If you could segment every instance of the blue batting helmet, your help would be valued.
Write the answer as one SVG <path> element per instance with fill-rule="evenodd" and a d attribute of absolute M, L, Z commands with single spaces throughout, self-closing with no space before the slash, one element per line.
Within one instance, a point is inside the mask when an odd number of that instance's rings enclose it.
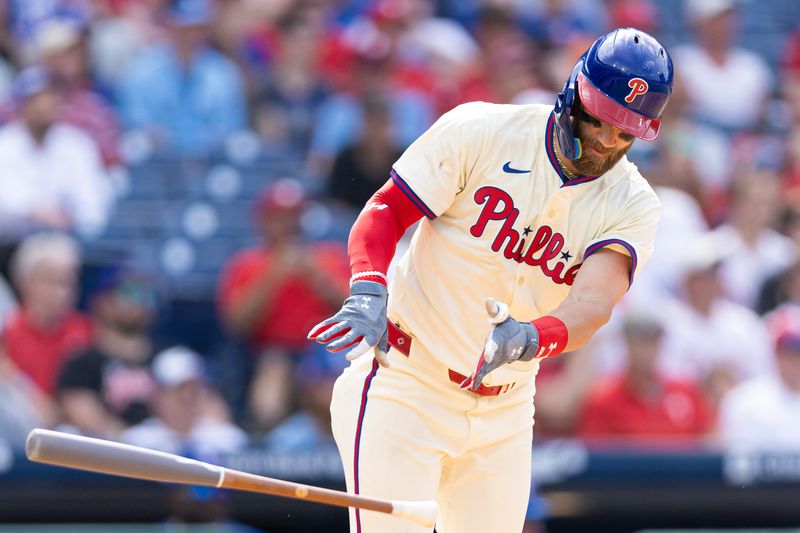
<path fill-rule="evenodd" d="M 673 82 L 673 64 L 668 52 L 656 39 L 644 32 L 631 28 L 615 30 L 597 39 L 576 63 L 562 91 L 557 97 L 554 113 L 559 147 L 566 157 L 577 160 L 581 154 L 580 142 L 574 136 L 570 120 L 576 95 L 583 107 L 593 116 L 643 140 L 655 140 L 660 128 L 660 117 L 672 92 Z"/>

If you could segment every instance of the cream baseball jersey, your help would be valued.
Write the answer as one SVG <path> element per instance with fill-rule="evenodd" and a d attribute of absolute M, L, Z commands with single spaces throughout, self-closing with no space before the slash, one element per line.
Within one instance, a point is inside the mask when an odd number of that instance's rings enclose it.
<path fill-rule="evenodd" d="M 631 257 L 630 281 L 650 256 L 661 209 L 657 197 L 635 166 L 624 157 L 603 176 L 580 176 L 569 181 L 563 176 L 554 151 L 552 106 L 540 105 L 515 106 L 475 102 L 459 106 L 444 115 L 406 150 L 391 170 L 392 179 L 425 215 L 405 255 L 399 261 L 389 291 L 389 317 L 445 366 L 468 376 L 477 362 L 490 326 L 483 303 L 488 295 L 508 304 L 513 319 L 531 321 L 555 309 L 566 297 L 583 262 L 590 255 L 607 246 Z M 531 378 L 538 369 L 538 360 L 505 365 L 489 374 L 484 382 L 489 385 L 505 384 Z"/>

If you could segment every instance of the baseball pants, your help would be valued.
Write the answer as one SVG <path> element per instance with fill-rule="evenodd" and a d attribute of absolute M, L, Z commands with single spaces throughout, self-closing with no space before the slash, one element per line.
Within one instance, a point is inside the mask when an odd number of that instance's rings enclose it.
<path fill-rule="evenodd" d="M 411 359 L 428 356 L 421 350 L 414 350 L 409 359 L 393 348 L 389 354 L 391 367 L 384 368 L 368 353 L 351 364 L 335 383 L 331 407 L 333 432 L 343 461 L 348 491 L 371 497 L 404 500 L 437 500 L 440 507 L 436 533 L 513 533 L 522 531 L 530 490 L 534 379 L 497 396 L 480 396 L 461 389 L 447 378 L 447 368 L 441 368 L 431 359 L 424 365 L 412 363 Z M 350 533 L 430 533 L 431 529 L 389 515 L 350 508 Z"/>

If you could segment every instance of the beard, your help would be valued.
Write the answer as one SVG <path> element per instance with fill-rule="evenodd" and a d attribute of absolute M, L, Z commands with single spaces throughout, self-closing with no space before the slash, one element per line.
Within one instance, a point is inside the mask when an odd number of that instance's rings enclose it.
<path fill-rule="evenodd" d="M 595 140 L 588 132 L 588 126 L 586 122 L 579 120 L 573 120 L 573 129 L 581 144 L 582 150 L 582 154 L 577 160 L 573 160 L 572 163 L 576 169 L 578 175 L 585 175 L 598 176 L 603 174 L 610 170 L 629 150 L 633 143 L 629 144 L 623 148 L 615 150 L 606 148 L 600 143 Z M 604 154 L 602 155 L 596 153 L 593 148 Z"/>

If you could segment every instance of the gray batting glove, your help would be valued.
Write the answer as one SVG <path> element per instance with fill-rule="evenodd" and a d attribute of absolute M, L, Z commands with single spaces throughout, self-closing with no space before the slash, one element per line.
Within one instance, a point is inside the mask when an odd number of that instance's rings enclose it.
<path fill-rule="evenodd" d="M 355 281 L 350 288 L 350 295 L 345 301 L 340 311 L 330 318 L 316 325 L 308 334 L 308 338 L 327 345 L 327 351 L 338 352 L 351 347 L 345 357 L 349 360 L 354 360 L 376 346 L 376 357 L 381 365 L 389 367 L 387 355 L 388 349 L 387 311 L 388 291 L 384 284 L 368 281 Z"/>
<path fill-rule="evenodd" d="M 487 374 L 500 366 L 517 361 L 530 361 L 535 357 L 539 344 L 539 337 L 537 329 L 530 322 L 520 322 L 509 317 L 508 305 L 487 297 L 485 304 L 490 320 L 493 325 L 486 338 L 483 353 L 473 374 L 460 386 L 475 392 Z"/>

